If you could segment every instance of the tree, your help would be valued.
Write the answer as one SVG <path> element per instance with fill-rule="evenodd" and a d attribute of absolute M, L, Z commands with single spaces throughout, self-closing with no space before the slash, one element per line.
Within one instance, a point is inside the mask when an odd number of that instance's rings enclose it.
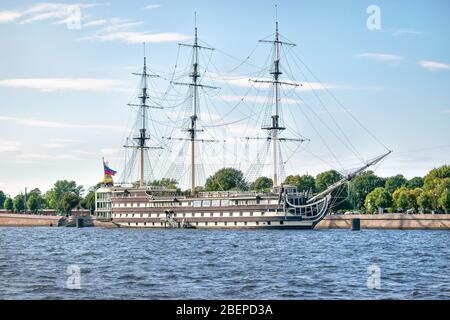
<path fill-rule="evenodd" d="M 4 204 L 6 197 L 3 191 L 0 190 L 0 209 L 3 209 L 4 208 Z"/>
<path fill-rule="evenodd" d="M 13 200 L 9 197 L 7 197 L 4 202 L 3 207 L 5 209 L 10 212 L 13 211 L 14 207 L 14 205 Z"/>
<path fill-rule="evenodd" d="M 295 186 L 296 186 L 299 192 L 312 190 L 312 192 L 315 192 L 315 180 L 313 176 L 307 175 L 301 175 L 303 176 L 297 175 L 290 175 L 285 179 L 284 184 L 287 184 Z"/>
<path fill-rule="evenodd" d="M 48 204 L 50 208 L 55 209 L 60 212 L 64 212 L 61 201 L 64 194 L 70 192 L 68 193 L 73 193 L 78 197 L 80 197 L 83 191 L 83 186 L 77 186 L 75 181 L 60 180 L 55 183 L 53 188 L 46 193 L 45 197 Z"/>
<path fill-rule="evenodd" d="M 31 211 L 35 213 L 36 213 L 41 209 L 45 207 L 45 200 L 39 188 L 36 188 L 27 193 L 27 208 Z"/>
<path fill-rule="evenodd" d="M 343 177 L 340 173 L 334 170 L 330 170 L 318 174 L 315 180 L 315 188 L 318 193 L 323 191 L 333 184 L 341 180 Z M 354 209 L 348 198 L 348 184 L 344 184 L 343 186 L 332 192 L 332 196 L 337 200 L 332 206 L 332 209 L 335 210 Z"/>
<path fill-rule="evenodd" d="M 80 202 L 81 207 L 85 209 L 88 209 L 91 213 L 92 214 L 95 210 L 95 190 L 92 190 L 88 192 L 88 193 Z"/>
<path fill-rule="evenodd" d="M 40 200 L 36 194 L 32 194 L 28 197 L 27 202 L 27 209 L 34 213 L 37 213 L 41 207 L 39 206 L 41 205 Z"/>
<path fill-rule="evenodd" d="M 375 203 L 378 208 L 384 208 L 392 206 L 392 204 L 393 204 L 391 195 L 388 190 L 384 189 L 386 188 L 381 188 L 381 190 L 377 199 L 376 203 Z"/>
<path fill-rule="evenodd" d="M 259 192 L 266 191 L 271 188 L 272 188 L 273 184 L 272 179 L 271 179 L 267 177 L 259 177 L 250 185 L 250 189 Z"/>
<path fill-rule="evenodd" d="M 440 206 L 444 209 L 446 213 L 448 213 L 450 209 L 450 189 L 447 189 L 443 191 L 439 199 L 439 202 Z"/>
<path fill-rule="evenodd" d="M 342 175 L 338 172 L 334 170 L 330 170 L 324 172 L 317 175 L 315 183 L 317 193 L 318 192 L 322 192 L 334 183 L 342 179 Z"/>
<path fill-rule="evenodd" d="M 384 179 L 377 176 L 371 171 L 366 171 L 361 174 L 352 180 L 349 185 L 349 199 L 354 207 L 360 209 L 364 207 L 364 203 L 367 196 L 373 190 L 378 187 L 383 187 L 385 183 Z"/>
<path fill-rule="evenodd" d="M 386 182 L 385 183 L 385 187 L 389 193 L 393 194 L 392 193 L 399 188 L 406 185 L 408 181 L 407 180 L 403 175 L 399 174 L 398 175 L 391 177 L 387 178 Z"/>
<path fill-rule="evenodd" d="M 70 215 L 72 210 L 73 209 L 79 204 L 80 200 L 79 196 L 76 193 L 72 192 L 65 192 L 62 197 L 60 205 L 61 205 L 62 212 L 66 214 L 66 215 Z"/>
<path fill-rule="evenodd" d="M 411 179 L 406 183 L 406 187 L 409 189 L 411 189 L 422 188 L 424 184 L 424 179 L 421 177 L 415 177 Z"/>
<path fill-rule="evenodd" d="M 13 207 L 15 212 L 20 212 L 24 211 L 25 207 L 24 200 L 24 195 L 22 194 L 18 194 L 14 199 Z"/>
<path fill-rule="evenodd" d="M 169 189 L 177 189 L 177 185 L 178 183 L 175 179 L 163 178 L 160 180 L 155 180 L 151 182 L 151 185 L 154 186 L 160 186 L 165 187 Z"/>
<path fill-rule="evenodd" d="M 240 190 L 247 190 L 247 184 L 241 171 L 233 168 L 223 168 L 218 171 L 207 179 L 205 185 L 205 191 L 217 191 Z"/>
<path fill-rule="evenodd" d="M 423 191 L 421 188 L 416 188 L 412 190 L 409 190 L 408 193 L 408 205 L 411 209 L 412 208 L 417 212 L 419 206 L 418 202 L 418 198 L 419 198 Z"/>
<path fill-rule="evenodd" d="M 394 199 L 395 203 L 397 209 L 401 209 L 404 210 L 408 209 L 409 201 L 408 196 L 408 192 L 406 188 L 402 187 L 402 188 L 396 190 L 400 191 L 398 192 L 396 198 Z"/>
<path fill-rule="evenodd" d="M 428 192 L 422 192 L 418 199 L 418 203 L 419 205 L 424 211 L 430 209 L 432 204 L 432 200 L 431 197 Z"/>
<path fill-rule="evenodd" d="M 445 165 L 438 168 L 436 168 L 430 171 L 424 178 L 424 190 L 428 191 L 429 190 L 439 187 L 440 185 L 443 181 L 442 180 L 446 179 L 450 179 L 450 165 Z"/>
<path fill-rule="evenodd" d="M 377 187 L 366 196 L 365 202 L 365 206 L 368 210 L 373 212 L 374 207 L 375 208 L 386 208 L 391 206 L 392 204 L 392 199 L 391 195 L 385 188 L 381 187 Z"/>

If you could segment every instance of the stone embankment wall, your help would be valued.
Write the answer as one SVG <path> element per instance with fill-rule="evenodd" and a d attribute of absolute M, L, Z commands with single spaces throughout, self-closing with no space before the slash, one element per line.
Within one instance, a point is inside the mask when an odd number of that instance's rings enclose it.
<path fill-rule="evenodd" d="M 316 227 L 316 229 L 325 229 L 330 228 L 347 229 L 351 228 L 352 219 L 360 219 L 361 229 L 431 229 L 450 230 L 450 214 L 384 214 L 362 215 L 329 215 L 322 220 Z"/>
<path fill-rule="evenodd" d="M 43 215 L 25 214 L 1 213 L 0 216 L 0 226 L 52 226 L 56 227 L 65 219 L 60 216 Z"/>
<path fill-rule="evenodd" d="M 322 220 L 316 227 L 316 229 L 351 229 L 352 219 L 360 219 L 360 223 L 361 229 L 399 229 L 450 230 L 450 214 L 376 214 L 372 215 L 329 215 Z M 64 217 L 48 215 L 19 214 L 7 213 L 0 213 L 0 226 L 53 226 L 66 225 Z M 84 217 L 84 227 L 115 227 L 113 223 L 109 221 L 97 219 L 93 217 Z M 76 221 L 72 221 L 74 226 Z"/>

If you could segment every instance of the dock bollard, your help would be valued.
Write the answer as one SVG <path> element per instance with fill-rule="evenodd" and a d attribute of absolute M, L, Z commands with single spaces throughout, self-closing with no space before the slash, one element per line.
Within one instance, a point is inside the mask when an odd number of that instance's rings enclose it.
<path fill-rule="evenodd" d="M 79 228 L 83 228 L 84 224 L 84 222 L 83 218 L 79 217 L 77 217 L 76 220 L 76 227 Z"/>
<path fill-rule="evenodd" d="M 353 220 L 352 218 L 352 223 L 351 230 L 358 231 L 360 230 L 360 219 L 358 218 L 354 218 Z"/>

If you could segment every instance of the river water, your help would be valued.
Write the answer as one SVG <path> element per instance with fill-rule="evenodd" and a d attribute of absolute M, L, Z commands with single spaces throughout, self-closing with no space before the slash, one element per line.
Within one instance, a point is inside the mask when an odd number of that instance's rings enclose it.
<path fill-rule="evenodd" d="M 152 230 L 85 228 L 0 228 L 0 299 L 450 299 L 450 231 L 351 230 L 241 230 L 235 231 L 213 230 Z"/>

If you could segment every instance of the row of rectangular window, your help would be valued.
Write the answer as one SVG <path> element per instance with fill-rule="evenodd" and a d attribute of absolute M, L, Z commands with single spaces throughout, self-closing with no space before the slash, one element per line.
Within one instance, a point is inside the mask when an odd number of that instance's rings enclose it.
<path fill-rule="evenodd" d="M 214 225 L 217 226 L 221 225 L 226 226 L 228 226 L 228 222 L 214 222 Z M 153 226 L 157 225 L 164 226 L 164 222 L 158 223 L 152 222 L 151 225 Z M 262 224 L 272 225 L 271 221 L 267 221 L 267 223 L 263 222 Z M 238 222 L 234 221 L 233 224 L 229 224 L 232 225 L 237 226 L 238 224 Z M 259 223 L 261 222 L 257 221 L 254 223 L 258 226 L 261 224 Z M 284 225 L 284 221 L 279 221 L 280 226 L 281 225 Z M 194 225 L 199 226 L 199 222 L 195 222 Z M 204 225 L 207 226 L 209 225 L 208 222 L 204 222 Z M 128 226 L 130 226 L 133 224 L 130 222 L 128 222 Z M 139 226 L 139 223 L 137 222 L 136 221 L 135 226 Z M 244 222 L 244 226 L 246 226 L 249 224 L 246 222 Z M 147 224 L 145 221 L 142 225 L 147 226 Z"/>
<path fill-rule="evenodd" d="M 156 215 L 157 218 L 161 217 L 165 217 L 166 215 L 165 213 L 149 214 L 134 214 L 136 213 L 131 214 L 119 213 L 121 214 L 116 214 L 119 218 L 124 217 L 130 217 L 132 218 L 137 217 L 144 218 L 144 215 L 149 218 L 152 216 Z M 209 217 L 215 217 L 214 213 L 193 213 L 194 214 L 188 213 L 184 213 L 180 214 L 172 213 L 172 217 L 176 218 L 177 216 L 185 218 L 186 217 L 204 217 L 208 215 L 209 214 Z M 229 212 L 227 216 L 229 217 L 236 216 L 244 216 L 244 213 L 246 213 L 245 217 L 246 216 L 254 216 L 254 212 Z M 218 216 L 223 217 L 225 216 L 225 212 L 220 212 Z M 265 212 L 257 212 L 256 214 L 260 213 L 261 216 L 263 216 Z"/>
<path fill-rule="evenodd" d="M 107 202 L 97 202 L 97 209 L 111 209 L 111 203 Z"/>
<path fill-rule="evenodd" d="M 218 207 L 222 206 L 224 207 L 228 206 L 241 205 L 246 205 L 269 204 L 277 204 L 277 200 L 263 200 L 259 202 L 255 200 L 230 200 L 197 200 L 187 203 L 187 206 L 198 207 Z M 186 206 L 180 202 L 150 202 L 148 203 L 116 203 L 112 205 L 115 207 L 173 207 Z"/>

